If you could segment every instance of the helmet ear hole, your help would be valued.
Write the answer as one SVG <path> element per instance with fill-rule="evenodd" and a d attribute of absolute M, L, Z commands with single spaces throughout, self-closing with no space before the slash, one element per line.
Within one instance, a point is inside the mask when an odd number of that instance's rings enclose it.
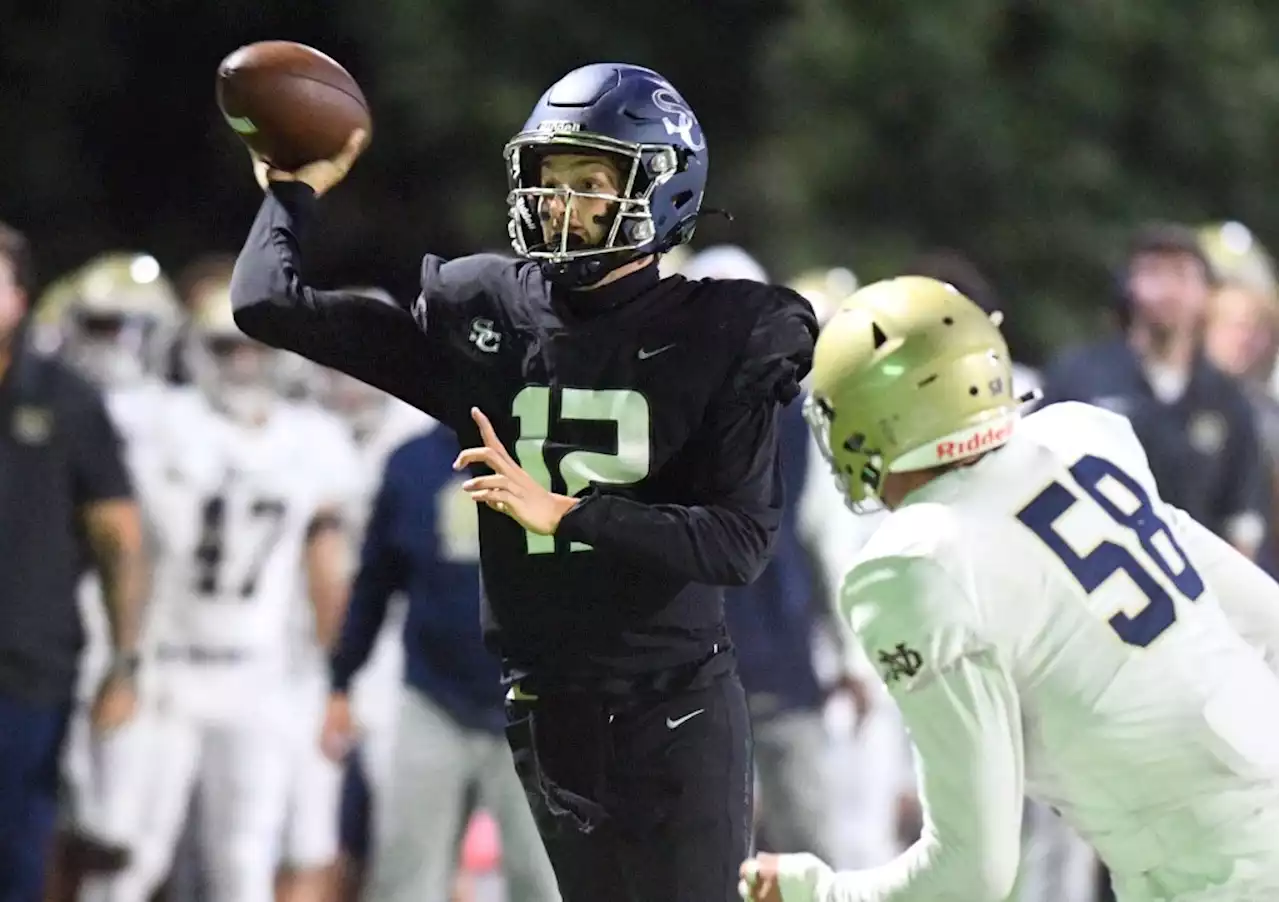
<path fill-rule="evenodd" d="M 880 349 L 887 341 L 887 337 L 878 324 L 873 322 L 872 327 L 873 348 L 876 350 Z"/>

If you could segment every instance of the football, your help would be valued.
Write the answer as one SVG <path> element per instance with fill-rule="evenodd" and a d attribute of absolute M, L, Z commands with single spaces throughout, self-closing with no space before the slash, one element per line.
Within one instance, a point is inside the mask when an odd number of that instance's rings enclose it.
<path fill-rule="evenodd" d="M 239 48 L 224 59 L 217 70 L 216 98 L 223 117 L 243 142 L 278 169 L 292 171 L 310 162 L 331 158 L 341 150 L 354 130 L 363 129 L 372 136 L 371 118 L 366 99 L 352 76 L 334 59 L 311 47 L 288 41 L 262 41 Z"/>

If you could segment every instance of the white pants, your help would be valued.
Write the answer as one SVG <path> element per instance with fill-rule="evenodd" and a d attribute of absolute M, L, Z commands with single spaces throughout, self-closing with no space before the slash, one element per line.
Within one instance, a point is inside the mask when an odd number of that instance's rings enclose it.
<path fill-rule="evenodd" d="M 302 679 L 289 690 L 294 701 L 288 715 L 287 725 L 291 733 L 289 746 L 282 859 L 283 865 L 296 870 L 308 870 L 325 867 L 337 859 L 339 844 L 339 813 L 342 773 L 340 766 L 323 754 L 319 743 L 328 695 L 326 676 L 321 672 L 312 679 Z"/>
<path fill-rule="evenodd" d="M 193 790 L 200 789 L 202 856 L 207 865 L 212 902 L 274 902 L 274 882 L 287 795 L 290 733 L 280 707 L 262 703 L 257 708 L 225 706 L 207 710 L 175 704 L 171 696 L 147 701 L 136 725 L 146 739 L 131 750 L 141 763 L 131 771 L 139 778 L 131 789 L 139 816 L 133 828 L 131 863 L 124 871 L 104 881 L 109 902 L 146 902 L 168 873 L 186 818 Z M 163 687 L 168 675 L 157 673 L 157 683 Z"/>
<path fill-rule="evenodd" d="M 422 693 L 407 687 L 402 691 L 391 777 L 386 796 L 375 803 L 373 862 L 369 899 L 373 902 L 433 902 L 449 898 L 463 827 L 464 799 L 471 786 L 478 786 L 481 802 L 492 814 L 499 827 L 508 897 L 513 902 L 559 902 L 557 884 L 515 769 L 505 736 L 464 729 Z"/>

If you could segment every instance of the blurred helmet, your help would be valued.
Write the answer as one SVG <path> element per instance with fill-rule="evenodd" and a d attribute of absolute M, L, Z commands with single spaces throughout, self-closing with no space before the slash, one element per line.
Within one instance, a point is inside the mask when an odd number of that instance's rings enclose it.
<path fill-rule="evenodd" d="M 1230 221 L 1202 226 L 1197 232 L 1201 246 L 1219 283 L 1239 285 L 1263 294 L 1274 295 L 1277 291 L 1276 262 L 1252 232 L 1242 223 Z"/>
<path fill-rule="evenodd" d="M 45 346 L 58 346 L 70 363 L 101 387 L 118 388 L 164 372 L 166 356 L 182 318 L 180 301 L 156 259 L 144 253 L 114 252 L 98 256 L 77 270 L 55 281 L 42 297 L 35 319 L 36 341 Z"/>
<path fill-rule="evenodd" d="M 234 322 L 228 285 L 221 290 L 209 290 L 193 310 L 186 334 L 186 363 L 194 383 L 214 408 L 241 423 L 255 425 L 267 418 L 278 398 L 281 353 L 245 335 Z"/>
<path fill-rule="evenodd" d="M 504 148 L 509 184 L 509 235 L 518 256 L 539 262 L 547 279 L 569 287 L 590 286 L 621 265 L 646 255 L 662 253 L 692 238 L 707 179 L 708 157 L 705 136 L 690 106 L 664 77 L 648 68 L 622 63 L 600 63 L 583 66 L 565 75 L 543 94 L 520 132 Z M 616 196 L 541 186 L 541 158 L 552 153 L 605 154 L 619 164 L 621 186 Z M 544 239 L 541 217 L 548 197 L 563 198 L 567 210 L 576 200 L 589 198 L 611 202 L 612 220 L 601 244 L 573 248 L 566 215 L 564 229 L 554 242 Z"/>
<path fill-rule="evenodd" d="M 805 404 L 805 416 L 850 505 L 859 512 L 876 506 L 885 474 L 928 469 L 973 457 L 1003 445 L 1010 438 L 1020 405 L 1013 393 L 1010 356 L 996 317 L 990 316 L 951 285 L 924 277 L 906 276 L 871 284 L 851 296 L 834 315 L 816 342 L 811 393 Z"/>
<path fill-rule="evenodd" d="M 296 353 L 285 351 L 279 351 L 274 373 L 276 387 L 280 395 L 289 401 L 321 403 L 327 386 L 329 369 Z"/>
<path fill-rule="evenodd" d="M 689 256 L 679 268 L 679 274 L 690 280 L 713 279 L 746 280 L 764 283 L 768 281 L 767 273 L 758 261 L 740 247 L 732 245 L 717 245 L 705 249 Z"/>
<path fill-rule="evenodd" d="M 843 267 L 818 268 L 805 271 L 789 282 L 788 286 L 808 300 L 820 325 L 825 324 L 842 304 L 852 296 L 859 286 L 858 279 L 850 269 Z"/>

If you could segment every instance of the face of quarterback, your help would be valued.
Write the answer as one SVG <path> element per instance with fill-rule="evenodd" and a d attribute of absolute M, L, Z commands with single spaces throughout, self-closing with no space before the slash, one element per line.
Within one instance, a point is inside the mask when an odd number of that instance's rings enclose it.
<path fill-rule="evenodd" d="M 26 306 L 26 295 L 18 285 L 14 266 L 8 258 L 0 253 L 0 351 L 4 350 L 9 338 L 16 330 L 25 312 Z"/>
<path fill-rule="evenodd" d="M 576 250 L 603 244 L 612 223 L 612 213 L 616 203 L 601 198 L 560 195 L 540 198 L 538 208 L 544 239 L 549 245 L 558 246 L 566 215 L 568 219 L 568 250 Z M 599 154 L 557 153 L 543 157 L 540 171 L 541 187 L 587 194 L 619 195 L 621 176 L 618 168 L 608 156 Z"/>
<path fill-rule="evenodd" d="M 1134 308 L 1135 315 L 1149 325 L 1168 332 L 1181 332 L 1195 328 L 1204 316 L 1210 289 L 1208 278 L 1201 261 L 1191 254 L 1159 251 L 1138 254 L 1129 266 L 1128 289 Z"/>

